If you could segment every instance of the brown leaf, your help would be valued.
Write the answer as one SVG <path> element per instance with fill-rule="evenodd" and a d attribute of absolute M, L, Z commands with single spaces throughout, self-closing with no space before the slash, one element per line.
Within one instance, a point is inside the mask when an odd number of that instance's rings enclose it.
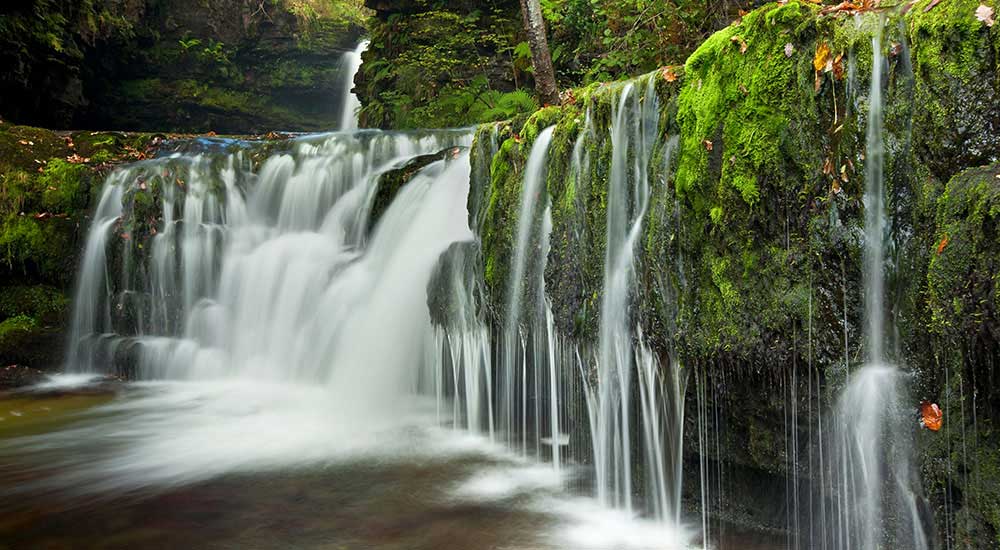
<path fill-rule="evenodd" d="M 843 60 L 843 53 L 839 53 L 834 59 L 832 64 L 832 68 L 833 74 L 836 80 L 843 80 L 845 74 Z"/>
<path fill-rule="evenodd" d="M 834 170 L 832 161 L 828 156 L 824 161 L 822 170 L 824 175 L 832 175 Z"/>
<path fill-rule="evenodd" d="M 925 400 L 920 403 L 921 414 L 920 425 L 932 431 L 938 431 L 941 429 L 943 422 L 943 413 L 938 405 Z"/>
<path fill-rule="evenodd" d="M 934 0 L 923 9 L 924 13 L 928 12 L 935 7 L 942 1 L 940 0 Z"/>
<path fill-rule="evenodd" d="M 711 152 L 712 151 L 714 146 L 712 141 L 708 140 L 703 140 L 703 142 L 702 142 L 705 147 L 707 151 Z"/>
<path fill-rule="evenodd" d="M 994 18 L 994 8 L 981 4 L 976 10 L 975 14 L 977 19 L 981 21 L 988 27 L 992 27 L 995 23 Z"/>

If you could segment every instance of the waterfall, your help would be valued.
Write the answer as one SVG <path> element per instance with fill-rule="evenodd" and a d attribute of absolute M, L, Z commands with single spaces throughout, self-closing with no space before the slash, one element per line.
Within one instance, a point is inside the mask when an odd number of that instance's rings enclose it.
<path fill-rule="evenodd" d="M 662 145 L 665 174 L 676 139 L 659 142 L 659 105 L 653 79 L 649 78 L 643 91 L 637 93 L 631 83 L 623 88 L 613 109 L 610 133 L 612 152 L 608 190 L 604 285 L 601 308 L 597 385 L 587 390 L 598 498 L 604 505 L 622 508 L 631 513 L 633 506 L 633 440 L 639 438 L 646 470 L 646 512 L 662 520 L 680 521 L 680 453 L 683 424 L 683 387 L 679 364 L 663 365 L 641 341 L 634 345 L 631 327 L 631 292 L 635 285 L 635 250 L 649 202 L 651 165 L 657 144 Z M 638 375 L 639 402 L 638 426 L 631 426 L 634 370 Z"/>
<path fill-rule="evenodd" d="M 345 78 L 342 95 L 343 101 L 339 131 L 351 131 L 358 129 L 358 115 L 362 106 L 356 95 L 352 91 L 354 84 L 355 77 L 362 63 L 362 55 L 369 45 L 369 40 L 362 40 L 353 51 L 344 53 L 341 62 L 341 71 Z"/>
<path fill-rule="evenodd" d="M 241 150 L 221 158 L 200 154 L 180 155 L 140 162 L 116 171 L 107 181 L 83 261 L 77 294 L 68 369 L 81 371 L 112 362 L 121 365 L 126 349 L 129 373 L 140 378 L 204 379 L 247 378 L 324 384 L 347 389 L 343 399 L 374 399 L 357 386 L 399 393 L 413 382 L 378 368 L 395 369 L 409 356 L 421 354 L 425 331 L 429 328 L 425 288 L 439 257 L 452 242 L 471 240 L 464 202 L 468 192 L 468 155 L 430 165 L 412 179 L 370 231 L 372 205 L 380 175 L 407 158 L 469 143 L 468 133 L 452 131 L 423 135 L 367 133 L 312 136 L 289 142 L 290 151 L 273 155 L 255 170 Z M 362 345 L 364 339 L 393 333 L 395 346 Z M 336 365 L 373 364 L 363 372 L 347 374 Z M 112 261 L 121 279 L 103 275 Z"/>
<path fill-rule="evenodd" d="M 528 369 L 526 336 L 521 329 L 522 306 L 529 259 L 535 265 L 540 258 L 532 254 L 540 250 L 532 243 L 532 237 L 546 239 L 535 230 L 539 197 L 543 195 L 548 150 L 555 128 L 550 126 L 539 133 L 531 149 L 524 172 L 517 222 L 516 238 L 512 252 L 511 268 L 507 284 L 506 318 L 503 330 L 500 372 L 498 376 L 501 409 L 500 428 L 505 433 L 509 443 L 515 443 L 518 433 L 521 437 L 520 446 L 523 453 L 527 451 L 527 437 Z"/>
<path fill-rule="evenodd" d="M 913 422 L 904 403 L 906 376 L 895 366 L 888 364 L 883 345 L 885 332 L 884 321 L 884 243 L 887 222 L 884 202 L 883 73 L 885 61 L 881 52 L 881 18 L 872 39 L 873 56 L 871 80 L 868 101 L 865 168 L 865 231 L 864 272 L 865 342 L 867 346 L 867 363 L 850 377 L 836 404 L 830 470 L 832 484 L 828 539 L 835 548 L 874 550 L 888 544 L 915 549 L 927 549 L 927 541 L 917 509 L 919 484 L 912 462 L 913 450 L 912 438 Z"/>

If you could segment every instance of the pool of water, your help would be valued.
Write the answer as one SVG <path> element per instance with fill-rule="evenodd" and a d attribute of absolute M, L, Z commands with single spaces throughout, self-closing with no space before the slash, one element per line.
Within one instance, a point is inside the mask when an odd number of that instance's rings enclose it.
<path fill-rule="evenodd" d="M 495 549 L 664 549 L 701 547 L 693 528 L 664 525 L 600 507 L 594 500 L 565 489 L 586 472 L 572 467 L 556 473 L 551 466 L 521 458 L 480 436 L 437 427 L 434 408 L 417 400 L 407 405 L 406 421 L 354 416 L 327 401 L 323 388 L 237 382 L 92 385 L 92 381 L 61 381 L 31 392 L 0 397 L 0 548 L 140 548 Z M 775 548 L 774 542 L 738 534 L 715 545 L 727 548 Z"/>

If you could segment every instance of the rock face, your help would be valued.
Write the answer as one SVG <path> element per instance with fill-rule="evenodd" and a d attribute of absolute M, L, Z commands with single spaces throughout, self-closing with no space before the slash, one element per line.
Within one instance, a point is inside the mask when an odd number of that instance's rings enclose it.
<path fill-rule="evenodd" d="M 0 122 L 0 366 L 19 364 L 39 368 L 58 367 L 61 363 L 71 288 L 83 240 L 89 224 L 88 213 L 91 200 L 102 184 L 104 176 L 114 164 L 147 158 L 162 141 L 162 136 L 114 132 L 56 132 Z"/>
<path fill-rule="evenodd" d="M 817 469 L 804 458 L 818 454 L 817 420 L 864 354 L 861 287 L 865 137 L 874 32 L 882 32 L 885 63 L 885 183 L 891 221 L 887 298 L 895 330 L 888 345 L 894 361 L 915 373 L 914 409 L 922 397 L 941 404 L 952 431 L 917 434 L 926 494 L 939 540 L 990 547 L 1000 538 L 1000 504 L 996 474 L 1000 448 L 992 433 L 1000 415 L 993 379 L 998 359 L 997 203 L 998 111 L 1000 32 L 974 17 L 979 1 L 960 0 L 926 10 L 929 0 L 889 13 L 883 25 L 878 15 L 821 14 L 819 7 L 794 1 L 760 8 L 708 39 L 682 66 L 665 68 L 634 83 L 638 88 L 653 78 L 660 105 L 660 142 L 652 157 L 670 160 L 652 168 L 650 203 L 639 243 L 634 321 L 658 356 L 679 361 L 689 372 L 687 411 L 696 411 L 694 376 L 704 376 L 720 439 L 705 457 L 724 473 L 727 506 L 718 515 L 758 525 L 785 528 L 784 501 L 752 510 L 750 494 L 795 479 L 802 503 L 820 488 Z M 502 319 L 522 175 L 529 149 L 541 128 L 556 125 L 548 159 L 547 196 L 553 210 L 545 285 L 558 331 L 579 344 L 596 341 L 600 316 L 613 107 L 626 84 L 594 85 L 576 92 L 576 103 L 542 110 L 528 118 L 479 130 L 479 142 L 498 134 L 501 142 L 479 201 L 487 206 L 481 228 L 486 310 L 497 324 Z M 689 477 L 685 491 L 697 498 L 697 425 L 688 414 Z M 582 131 L 594 131 L 586 146 L 590 165 L 582 180 L 571 173 L 574 144 Z M 672 135 L 678 144 L 668 157 L 663 147 Z M 813 516 L 802 506 L 800 525 Z"/>
<path fill-rule="evenodd" d="M 249 0 L 212 0 L 192 3 L 180 0 L 100 0 L 86 3 L 60 1 L 2 8 L 7 12 L 0 27 L 4 50 L 0 55 L 6 70 L 0 73 L 0 114 L 16 122 L 56 128 L 84 128 L 152 131 L 250 133 L 277 130 L 335 130 L 339 125 L 342 91 L 350 77 L 341 70 L 340 55 L 354 48 L 361 36 L 364 14 L 358 2 L 349 0 L 321 3 L 305 1 L 262 2 Z"/>

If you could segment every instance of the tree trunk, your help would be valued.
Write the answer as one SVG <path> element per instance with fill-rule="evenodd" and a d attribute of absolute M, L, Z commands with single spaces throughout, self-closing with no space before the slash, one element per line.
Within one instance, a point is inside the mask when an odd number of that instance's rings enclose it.
<path fill-rule="evenodd" d="M 544 105 L 556 105 L 560 103 L 558 87 L 556 83 L 551 57 L 547 41 L 545 27 L 539 0 L 520 0 L 522 15 L 532 57 L 536 92 Z"/>

